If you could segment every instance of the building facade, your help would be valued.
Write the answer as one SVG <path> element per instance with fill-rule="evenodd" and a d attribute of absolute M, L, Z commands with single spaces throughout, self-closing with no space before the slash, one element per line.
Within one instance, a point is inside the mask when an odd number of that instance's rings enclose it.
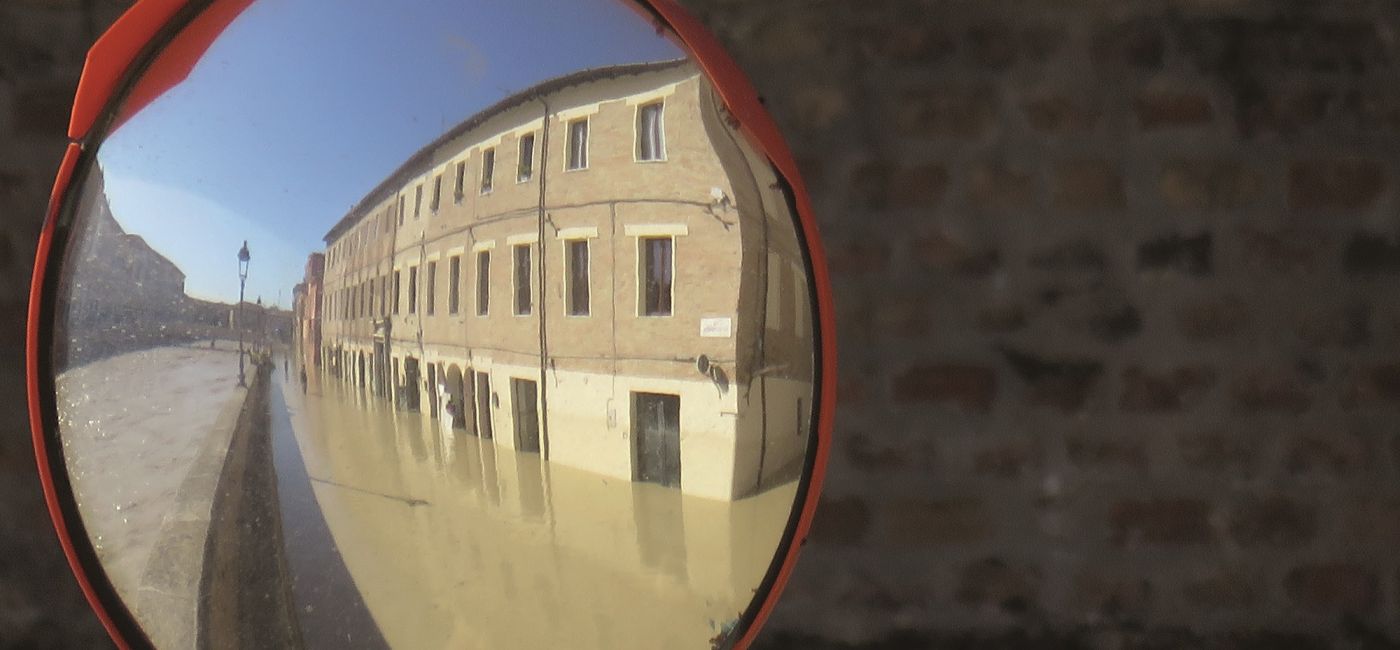
<path fill-rule="evenodd" d="M 445 420 L 445 436 L 470 435 L 606 476 L 677 486 L 686 493 L 730 501 L 797 476 L 807 445 L 812 401 L 814 336 L 806 265 L 789 202 L 768 162 L 747 145 L 713 89 L 687 60 L 590 69 L 544 82 L 476 114 L 418 152 L 368 195 L 326 234 L 320 349 L 327 372 L 405 409 Z"/>
<path fill-rule="evenodd" d="M 299 361 L 303 366 L 313 368 L 320 367 L 322 362 L 321 325 L 323 282 L 325 263 L 324 253 L 316 252 L 309 255 L 304 270 L 304 281 L 293 288 L 293 317 L 294 321 L 293 344 L 300 356 Z"/>

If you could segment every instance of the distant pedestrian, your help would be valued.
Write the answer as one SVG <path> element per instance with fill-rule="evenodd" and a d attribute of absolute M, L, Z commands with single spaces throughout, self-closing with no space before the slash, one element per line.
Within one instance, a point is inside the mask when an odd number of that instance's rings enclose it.
<path fill-rule="evenodd" d="M 303 391 L 304 395 L 307 391 L 308 380 L 306 371 L 304 367 L 300 371 L 300 381 Z"/>

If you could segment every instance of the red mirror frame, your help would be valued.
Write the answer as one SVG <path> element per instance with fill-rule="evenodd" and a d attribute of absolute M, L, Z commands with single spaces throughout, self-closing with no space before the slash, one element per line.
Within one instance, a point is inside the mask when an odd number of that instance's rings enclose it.
<path fill-rule="evenodd" d="M 90 48 L 78 86 L 68 131 L 69 142 L 55 181 L 37 248 L 27 314 L 26 365 L 29 418 L 39 475 L 49 512 L 64 553 L 87 600 L 118 648 L 147 647 L 150 643 L 105 578 L 76 512 L 62 467 L 62 451 L 57 439 L 52 369 L 47 352 L 50 340 L 55 278 L 48 273 L 66 195 L 78 165 L 93 154 L 92 135 L 107 109 L 126 96 L 139 73 L 170 40 L 190 27 L 203 32 L 194 38 L 207 46 L 250 0 L 138 0 Z M 772 565 L 743 616 L 744 632 L 733 647 L 747 648 L 754 640 L 790 576 L 813 520 L 830 450 L 835 401 L 836 351 L 833 300 L 826 260 L 807 192 L 793 157 L 751 83 L 706 28 L 673 0 L 627 0 L 661 31 L 671 30 L 683 48 L 710 78 L 733 116 L 786 180 L 792 192 L 809 259 L 813 294 L 815 299 L 818 347 L 816 418 L 807 478 L 799 487 L 797 507 L 781 542 L 787 551 Z M 180 62 L 192 65 L 202 54 L 204 46 L 174 50 Z M 193 24 L 212 7 L 224 8 L 223 19 Z M 168 86 L 157 88 L 148 100 L 180 81 L 170 78 Z"/>

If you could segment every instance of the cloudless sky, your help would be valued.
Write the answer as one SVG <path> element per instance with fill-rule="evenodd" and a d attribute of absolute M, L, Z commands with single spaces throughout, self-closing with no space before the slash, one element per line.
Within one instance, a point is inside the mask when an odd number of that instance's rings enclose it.
<path fill-rule="evenodd" d="M 252 253 L 246 297 L 290 307 L 291 287 L 302 279 L 307 254 L 323 249 L 322 235 L 365 195 L 413 153 L 452 126 L 510 94 L 547 79 L 597 66 L 678 58 L 683 54 L 621 0 L 257 0 L 215 41 L 187 79 L 132 116 L 103 143 L 98 154 L 114 216 L 128 232 L 139 235 L 186 273 L 186 292 L 198 297 L 234 302 L 238 296 L 237 251 L 245 238 Z"/>

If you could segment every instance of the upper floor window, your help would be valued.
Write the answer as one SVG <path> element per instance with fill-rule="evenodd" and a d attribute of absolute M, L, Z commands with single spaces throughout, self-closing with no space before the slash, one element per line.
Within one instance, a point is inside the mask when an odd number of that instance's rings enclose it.
<path fill-rule="evenodd" d="M 453 256 L 449 258 L 449 292 L 448 301 L 449 314 L 456 315 L 459 311 L 459 284 L 461 269 L 460 260 L 460 256 Z"/>
<path fill-rule="evenodd" d="M 589 247 L 587 238 L 565 241 L 565 259 L 567 284 L 566 291 L 566 309 L 569 316 L 588 316 L 590 311 L 589 260 Z"/>
<path fill-rule="evenodd" d="M 568 123 L 567 142 L 567 164 L 566 169 L 571 170 L 583 169 L 587 167 L 588 141 L 588 118 L 582 118 Z"/>
<path fill-rule="evenodd" d="M 404 223 L 405 211 L 405 198 L 401 195 L 398 200 L 397 210 L 398 216 L 398 223 L 401 227 Z"/>
<path fill-rule="evenodd" d="M 672 312 L 673 284 L 673 239 L 669 237 L 648 237 L 639 239 L 640 252 L 639 279 L 641 314 L 645 316 L 670 316 Z"/>
<path fill-rule="evenodd" d="M 417 307 L 417 288 L 418 266 L 410 266 L 409 270 L 408 291 L 408 307 L 407 311 L 411 314 L 416 313 Z"/>
<path fill-rule="evenodd" d="M 481 189 L 481 193 L 484 194 L 491 192 L 493 181 L 495 157 L 495 148 L 488 148 L 483 151 L 482 158 Z"/>
<path fill-rule="evenodd" d="M 482 316 L 488 315 L 490 294 L 490 250 L 485 250 L 477 252 L 477 299 L 476 303 L 477 315 Z"/>
<path fill-rule="evenodd" d="M 460 202 L 464 195 L 464 187 L 466 163 L 464 159 L 456 164 L 456 171 L 454 191 L 454 202 Z"/>
<path fill-rule="evenodd" d="M 526 182 L 533 176 L 533 160 L 535 140 L 535 135 L 532 133 L 521 136 L 519 143 L 519 154 L 517 176 L 517 182 Z"/>
<path fill-rule="evenodd" d="M 426 291 L 425 298 L 426 314 L 430 316 L 435 314 L 436 275 L 437 265 L 437 261 L 429 261 L 426 267 L 426 278 L 425 287 Z"/>
<path fill-rule="evenodd" d="M 422 204 L 423 192 L 423 184 L 418 184 L 415 189 L 415 201 L 414 218 L 416 219 L 420 216 Z"/>
<path fill-rule="evenodd" d="M 641 161 L 657 161 L 665 159 L 665 155 L 662 122 L 663 105 L 660 101 L 640 106 L 637 112 L 636 137 L 636 160 Z"/>
<path fill-rule="evenodd" d="M 400 314 L 401 296 L 401 273 L 398 269 L 393 272 L 393 314 Z"/>
<path fill-rule="evenodd" d="M 433 194 L 431 200 L 431 210 L 434 212 L 438 211 L 441 203 L 442 175 L 437 173 L 434 178 Z"/>
<path fill-rule="evenodd" d="M 519 315 L 529 315 L 532 311 L 532 298 L 530 289 L 531 279 L 531 249 L 529 244 L 523 244 L 513 247 L 514 314 Z"/>

